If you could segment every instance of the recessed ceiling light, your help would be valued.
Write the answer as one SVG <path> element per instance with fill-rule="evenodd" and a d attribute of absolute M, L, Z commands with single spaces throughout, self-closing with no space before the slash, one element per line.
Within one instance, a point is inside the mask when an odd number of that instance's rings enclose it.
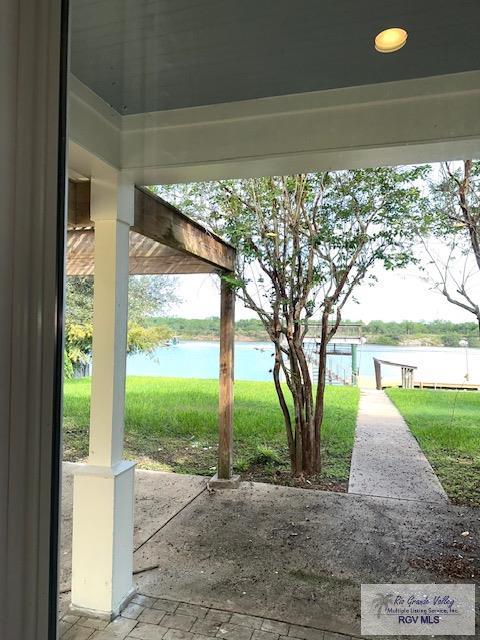
<path fill-rule="evenodd" d="M 385 53 L 391 53 L 399 50 L 405 45 L 408 35 L 407 31 L 401 28 L 389 28 L 379 33 L 375 38 L 375 48 L 378 52 Z"/>

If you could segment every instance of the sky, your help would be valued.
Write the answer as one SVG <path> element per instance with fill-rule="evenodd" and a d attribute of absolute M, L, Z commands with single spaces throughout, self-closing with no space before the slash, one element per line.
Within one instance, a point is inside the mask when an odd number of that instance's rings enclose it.
<path fill-rule="evenodd" d="M 352 301 L 347 304 L 343 315 L 345 319 L 368 322 L 372 320 L 394 321 L 409 320 L 421 321 L 448 320 L 455 322 L 474 321 L 473 316 L 449 303 L 440 293 L 430 290 L 428 285 L 421 277 L 417 268 L 411 267 L 400 271 L 387 272 L 381 268 L 374 269 L 378 280 L 374 286 L 362 285 L 357 289 L 356 297 L 358 304 Z M 177 293 L 182 302 L 171 309 L 168 314 L 188 318 L 203 318 L 219 315 L 220 306 L 219 280 L 216 276 L 201 274 L 178 277 Z M 256 314 L 237 302 L 236 311 L 236 319 L 255 318 Z"/>
<path fill-rule="evenodd" d="M 425 280 L 425 273 L 420 272 L 419 267 L 411 266 L 405 269 L 389 272 L 378 266 L 372 270 L 378 281 L 372 286 L 363 283 L 355 291 L 356 302 L 352 300 L 346 304 L 343 315 L 343 319 L 368 322 L 372 320 L 393 321 L 411 320 L 418 321 L 448 320 L 454 322 L 474 321 L 473 315 L 450 303 Z M 220 305 L 219 280 L 217 276 L 200 274 L 177 277 L 177 292 L 181 302 L 170 309 L 168 314 L 188 318 L 203 318 L 219 315 Z M 236 319 L 257 318 L 255 313 L 245 308 L 241 302 L 237 300 L 236 311 Z M 442 257 L 442 243 L 434 241 L 430 245 L 437 257 Z M 433 164 L 431 176 L 435 179 L 439 178 L 440 165 Z M 480 280 L 477 272 L 475 285 L 480 291 Z M 414 249 L 417 254 L 421 255 L 421 246 Z"/>

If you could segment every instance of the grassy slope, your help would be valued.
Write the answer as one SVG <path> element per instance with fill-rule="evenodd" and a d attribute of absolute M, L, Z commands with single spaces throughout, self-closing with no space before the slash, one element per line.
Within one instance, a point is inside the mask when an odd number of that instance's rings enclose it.
<path fill-rule="evenodd" d="M 147 377 L 128 377 L 127 382 L 126 407 L 126 455 L 140 461 L 140 465 L 149 468 L 187 473 L 210 474 L 216 462 L 218 382 L 211 380 Z M 282 468 L 288 466 L 288 459 L 284 427 L 273 383 L 238 381 L 235 386 L 235 450 L 237 469 L 247 472 L 251 464 L 262 462 Z M 359 393 L 357 389 L 344 387 L 328 387 L 326 397 L 326 411 L 323 432 L 324 462 L 322 476 L 342 480 L 348 479 Z M 80 460 L 88 455 L 88 438 L 90 379 L 66 381 L 64 411 L 64 443 L 66 460 Z"/>
<path fill-rule="evenodd" d="M 423 450 L 436 472 L 449 497 L 455 502 L 480 506 L 480 393 L 447 391 L 389 389 L 387 393 L 404 417 Z"/>

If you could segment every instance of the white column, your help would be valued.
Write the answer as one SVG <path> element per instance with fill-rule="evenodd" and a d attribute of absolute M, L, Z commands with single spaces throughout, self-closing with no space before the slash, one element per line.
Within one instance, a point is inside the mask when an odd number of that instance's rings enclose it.
<path fill-rule="evenodd" d="M 126 359 L 129 229 L 133 223 L 134 205 L 134 185 L 123 185 L 115 175 L 112 180 L 91 178 L 91 217 L 95 224 L 94 313 L 93 328 L 93 359 L 90 428 L 90 452 L 88 464 L 76 473 L 74 481 L 73 545 L 72 558 L 72 610 L 110 619 L 116 616 L 133 593 L 133 529 L 134 463 L 122 460 L 124 428 L 125 386 Z"/>

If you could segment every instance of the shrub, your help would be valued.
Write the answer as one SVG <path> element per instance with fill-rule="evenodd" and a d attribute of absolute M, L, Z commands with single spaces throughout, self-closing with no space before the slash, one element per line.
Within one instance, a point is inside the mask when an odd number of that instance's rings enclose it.
<path fill-rule="evenodd" d="M 248 458 L 244 458 L 240 457 L 235 461 L 234 465 L 234 469 L 239 472 L 245 472 L 249 469 L 250 465 L 250 461 Z"/>
<path fill-rule="evenodd" d="M 279 466 L 282 462 L 281 458 L 278 452 L 274 449 L 270 447 L 263 445 L 257 445 L 255 453 L 252 459 L 252 463 L 256 464 L 269 465 L 267 464 Z"/>

